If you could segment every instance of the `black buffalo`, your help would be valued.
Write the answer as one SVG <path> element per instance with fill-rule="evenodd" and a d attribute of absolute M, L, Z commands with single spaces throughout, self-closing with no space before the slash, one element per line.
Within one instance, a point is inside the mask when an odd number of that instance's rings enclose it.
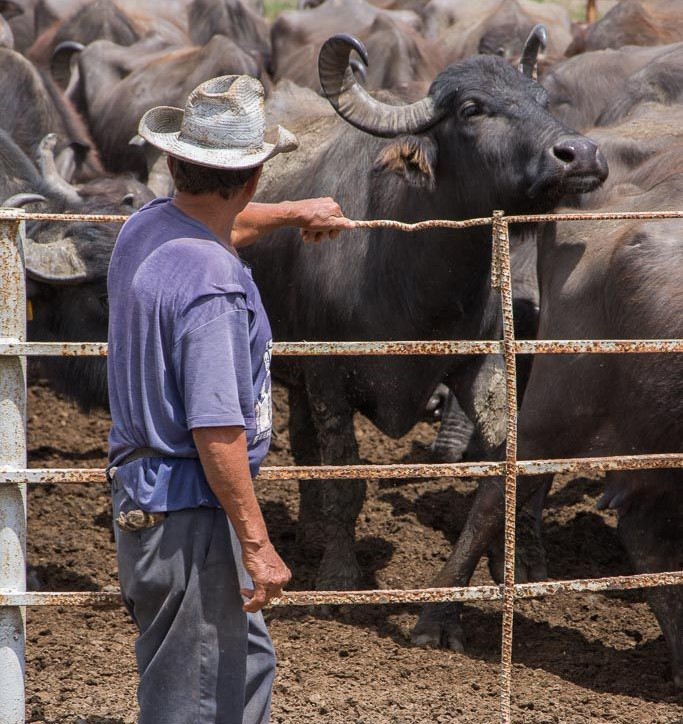
<path fill-rule="evenodd" d="M 320 83 L 332 104 L 347 122 L 316 126 L 317 147 L 296 179 L 271 177 L 265 198 L 281 198 L 294 192 L 297 197 L 325 194 L 336 198 L 351 218 L 392 218 L 410 222 L 430 218 L 456 219 L 489 214 L 496 208 L 518 213 L 552 209 L 563 195 L 594 189 L 607 175 L 606 163 L 595 144 L 567 128 L 548 113 L 546 92 L 530 78 L 534 52 L 526 48 L 523 74 L 498 57 L 480 56 L 453 65 L 436 77 L 426 97 L 409 105 L 388 104 L 372 98 L 356 82 L 347 62 L 353 50 L 367 61 L 363 45 L 348 36 L 335 36 L 324 45 L 320 57 Z M 498 302 L 490 287 L 490 229 L 457 232 L 436 230 L 407 237 L 391 230 L 356 231 L 320 246 L 302 246 L 294 233 L 286 230 L 257 245 L 245 256 L 252 265 L 278 340 L 461 339 L 489 338 L 499 333 Z M 354 412 L 359 410 L 386 434 L 397 438 L 412 429 L 436 385 L 445 378 L 490 451 L 503 443 L 501 375 L 490 359 L 409 357 L 351 358 L 280 360 L 273 372 L 290 387 L 290 433 L 294 458 L 301 464 L 345 464 L 359 461 L 352 425 Z M 357 587 L 361 577 L 353 549 L 355 523 L 366 493 L 363 480 L 302 484 L 301 514 L 304 525 L 324 517 L 325 551 L 316 584 L 321 588 Z M 539 40 L 537 30 L 530 38 L 532 47 Z"/>

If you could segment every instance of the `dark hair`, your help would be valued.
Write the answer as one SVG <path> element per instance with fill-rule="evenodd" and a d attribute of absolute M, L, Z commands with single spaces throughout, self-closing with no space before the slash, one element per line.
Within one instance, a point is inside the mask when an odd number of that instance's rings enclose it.
<path fill-rule="evenodd" d="M 171 157 L 171 173 L 176 190 L 194 195 L 217 192 L 223 199 L 229 199 L 245 186 L 257 171 L 259 167 L 239 170 L 223 170 L 199 165 L 173 157 Z"/>

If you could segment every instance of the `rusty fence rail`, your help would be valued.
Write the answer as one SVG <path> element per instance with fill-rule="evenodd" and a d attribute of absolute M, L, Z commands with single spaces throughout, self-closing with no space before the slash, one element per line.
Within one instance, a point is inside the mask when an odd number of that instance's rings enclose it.
<path fill-rule="evenodd" d="M 459 221 L 429 220 L 412 224 L 385 220 L 357 221 L 356 228 L 390 228 L 408 233 L 436 228 L 462 229 L 488 225 L 492 227 L 492 285 L 500 291 L 503 326 L 503 340 L 472 340 L 336 342 L 330 341 L 275 343 L 274 354 L 291 356 L 340 355 L 426 355 L 499 354 L 504 357 L 506 385 L 506 453 L 504 461 L 475 463 L 264 467 L 258 480 L 392 478 L 505 477 L 505 556 L 504 583 L 497 585 L 446 588 L 328 592 L 306 591 L 288 592 L 271 603 L 275 606 L 432 603 L 462 601 L 502 600 L 503 608 L 501 664 L 500 723 L 511 724 L 512 651 L 514 600 L 574 592 L 618 590 L 683 584 L 683 571 L 600 578 L 520 584 L 514 582 L 515 549 L 516 481 L 518 475 L 668 468 L 683 468 L 683 453 L 617 456 L 553 460 L 517 460 L 516 354 L 580 354 L 683 353 L 683 340 L 516 340 L 514 336 L 509 245 L 509 224 L 593 220 L 664 219 L 683 218 L 683 211 L 652 212 L 584 213 L 508 216 L 496 211 L 493 216 Z M 103 469 L 68 469 L 26 468 L 26 356 L 102 356 L 107 354 L 107 344 L 88 342 L 27 342 L 23 239 L 25 221 L 109 223 L 126 221 L 128 216 L 28 213 L 20 209 L 0 209 L 0 554 L 0 719 L 7 724 L 24 723 L 25 606 L 116 605 L 121 601 L 118 592 L 27 592 L 25 575 L 26 513 L 26 484 L 77 484 L 105 482 Z"/>

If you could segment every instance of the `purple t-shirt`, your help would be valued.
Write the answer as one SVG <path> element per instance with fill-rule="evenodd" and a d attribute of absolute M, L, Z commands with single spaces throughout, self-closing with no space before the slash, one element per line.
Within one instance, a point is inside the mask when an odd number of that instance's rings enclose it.
<path fill-rule="evenodd" d="M 108 272 L 109 330 L 108 379 L 112 426 L 109 438 L 109 462 L 117 466 L 136 448 L 152 448 L 160 453 L 159 457 L 139 459 L 118 467 L 117 477 L 140 508 L 151 513 L 201 506 L 220 507 L 205 478 L 190 431 L 196 427 L 241 426 L 246 430 L 250 469 L 254 477 L 269 448 L 272 422 L 270 368 L 272 341 L 270 325 L 249 269 L 204 226 L 175 207 L 168 198 L 161 198 L 143 207 L 126 221 L 116 241 Z"/>

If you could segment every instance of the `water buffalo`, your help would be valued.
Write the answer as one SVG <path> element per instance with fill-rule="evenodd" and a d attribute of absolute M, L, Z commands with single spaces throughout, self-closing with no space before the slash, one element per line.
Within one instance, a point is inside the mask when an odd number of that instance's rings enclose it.
<path fill-rule="evenodd" d="M 498 54 L 509 60 L 518 58 L 519 52 L 532 27 L 539 22 L 550 28 L 549 43 L 545 56 L 552 59 L 561 57 L 572 39 L 570 17 L 566 9 L 553 3 L 539 3 L 532 0 L 493 0 L 470 2 L 459 0 L 431 0 L 424 9 L 425 31 L 427 37 L 437 40 L 443 47 L 447 60 L 451 62 L 478 53 Z"/>
<path fill-rule="evenodd" d="M 578 36 L 567 49 L 566 54 L 571 56 L 582 52 L 633 45 L 650 46 L 677 42 L 683 40 L 683 17 L 679 0 L 621 0 L 605 14 L 601 20 L 587 28 L 586 32 Z"/>
<path fill-rule="evenodd" d="M 128 144 L 136 134 L 139 119 L 149 108 L 159 105 L 182 106 L 190 90 L 208 78 L 228 74 L 260 75 L 262 69 L 253 58 L 229 39 L 221 35 L 215 35 L 205 45 L 161 49 L 153 39 L 127 49 L 107 41 L 96 41 L 85 48 L 79 55 L 74 77 L 70 84 L 72 96 L 88 118 L 91 130 L 107 169 L 113 172 L 132 171 L 145 180 L 149 164 L 142 148 Z"/>
<path fill-rule="evenodd" d="M 631 75 L 627 80 L 624 87 L 611 104 L 607 106 L 596 121 L 596 125 L 602 126 L 614 124 L 622 120 L 632 113 L 635 108 L 642 103 L 655 102 L 668 105 L 681 103 L 683 99 L 683 43 L 679 43 L 669 51 L 656 57 L 641 70 Z"/>
<path fill-rule="evenodd" d="M 30 158 L 36 158 L 39 144 L 47 133 L 56 133 L 58 142 L 58 165 L 61 175 L 69 179 L 85 180 L 104 173 L 93 143 L 84 124 L 72 106 L 47 74 L 38 70 L 31 62 L 13 50 L 0 48 L 0 93 L 4 99 L 2 113 L 0 117 L 0 127 L 8 132 Z"/>
<path fill-rule="evenodd" d="M 48 67 L 54 50 L 61 42 L 74 41 L 84 45 L 99 39 L 107 39 L 122 45 L 132 45 L 140 39 L 140 34 L 131 18 L 111 0 L 93 0 L 93 2 L 80 5 L 69 15 L 61 20 L 56 20 L 53 24 L 37 37 L 27 54 L 30 59 L 41 67 Z"/>
<path fill-rule="evenodd" d="M 547 227 L 538 244 L 541 303 L 539 337 L 546 339 L 683 338 L 683 287 L 679 273 L 683 263 L 683 221 L 628 221 L 561 223 Z M 587 355 L 541 355 L 535 360 L 519 416 L 519 458 L 524 459 L 562 458 L 601 455 L 679 452 L 683 433 L 683 360 L 680 355 Z M 680 470 L 608 472 L 599 506 L 618 512 L 618 533 L 636 572 L 683 570 L 683 476 Z M 630 171 L 622 167 L 606 201 L 603 193 L 596 196 L 601 211 L 641 211 L 678 209 L 683 188 L 683 147 L 673 147 L 652 156 Z M 432 583 L 437 586 L 467 585 L 477 561 L 503 525 L 503 506 L 497 482 L 481 483 L 473 508 L 448 563 Z M 669 648 L 675 683 L 683 687 L 683 587 L 648 589 L 647 597 L 661 626 Z M 460 648 L 462 639 L 458 606 L 425 607 L 412 636 L 415 643 Z M 520 478 L 517 495 L 520 504 L 540 486 L 549 485 L 548 477 Z"/>
<path fill-rule="evenodd" d="M 418 32 L 420 21 L 415 13 L 382 10 L 363 0 L 328 0 L 312 10 L 285 12 L 277 18 L 271 29 L 272 49 L 271 67 L 274 81 L 286 78 L 300 85 L 320 90 L 316 60 L 321 46 L 330 35 L 343 30 L 358 36 L 378 60 L 366 70 L 365 84 L 369 89 L 390 88 L 414 81 L 429 81 L 445 66 L 440 50 L 432 43 L 425 40 Z"/>
<path fill-rule="evenodd" d="M 98 341 L 106 339 L 107 321 L 106 273 L 118 226 L 111 224 L 44 222 L 27 222 L 27 238 L 25 252 L 29 298 L 32 302 L 33 318 L 28 324 L 28 338 L 35 341 L 81 340 Z M 127 214 L 153 198 L 148 189 L 129 177 L 104 177 L 75 188 L 39 171 L 6 133 L 0 131 L 0 206 L 30 206 L 34 211 Z M 86 410 L 107 404 L 106 360 L 95 358 L 46 358 L 38 363 L 54 387 L 69 394 Z M 51 137 L 47 137 L 41 147 L 41 167 L 45 170 L 53 166 Z"/>
<path fill-rule="evenodd" d="M 683 42 L 669 45 L 649 47 L 627 46 L 616 50 L 610 49 L 582 54 L 555 64 L 539 80 L 548 92 L 552 112 L 570 126 L 585 130 L 597 124 L 604 125 L 613 123 L 624 117 L 636 104 L 650 100 L 673 102 L 681 92 L 683 67 Z"/>
<path fill-rule="evenodd" d="M 546 92 L 529 77 L 542 34 L 535 30 L 525 51 L 522 74 L 498 56 L 479 56 L 453 65 L 436 77 L 426 97 L 404 106 L 378 101 L 360 87 L 348 66 L 352 50 L 367 62 L 365 47 L 350 36 L 335 36 L 323 46 L 320 56 L 320 79 L 324 92 L 347 124 L 318 119 L 312 131 L 315 145 L 295 183 L 284 165 L 280 177 L 275 163 L 264 198 L 327 194 L 339 200 L 346 213 L 354 218 L 393 218 L 406 221 L 488 215 L 495 207 L 518 213 L 552 209 L 565 193 L 593 190 L 607 176 L 607 164 L 594 143 L 567 128 L 546 111 Z M 277 339 L 419 339 L 488 338 L 499 331 L 496 297 L 489 286 L 490 229 L 473 229 L 456 233 L 437 230 L 407 238 L 391 230 L 356 231 L 324 245 L 302 247 L 293 232 L 284 231 L 255 246 L 247 256 L 259 284 Z M 273 372 L 290 387 L 292 449 L 297 462 L 334 464 L 358 462 L 352 415 L 359 410 L 388 436 L 405 435 L 418 419 L 436 385 L 445 378 L 490 450 L 503 442 L 501 373 L 491 373 L 491 361 L 484 358 L 376 358 L 279 360 Z M 357 587 L 361 578 L 353 547 L 355 523 L 364 499 L 364 481 L 302 484 L 302 519 L 324 518 L 325 549 L 316 584 L 321 588 Z M 304 130 L 302 147 L 309 139 Z"/>
<path fill-rule="evenodd" d="M 188 23 L 191 42 L 196 45 L 205 45 L 216 33 L 229 38 L 245 51 L 254 57 L 260 67 L 268 67 L 270 59 L 270 35 L 268 23 L 251 7 L 240 0 L 193 0 L 188 7 Z"/>

